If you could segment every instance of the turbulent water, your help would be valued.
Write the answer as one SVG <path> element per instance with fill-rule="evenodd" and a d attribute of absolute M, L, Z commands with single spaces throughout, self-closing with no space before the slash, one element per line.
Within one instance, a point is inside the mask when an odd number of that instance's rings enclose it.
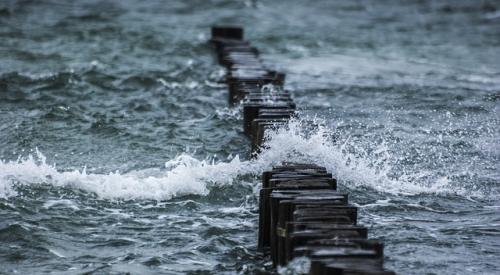
<path fill-rule="evenodd" d="M 360 207 L 360 223 L 370 228 L 370 237 L 385 240 L 386 266 L 401 274 L 498 274 L 500 270 L 500 62 L 500 3 L 493 1 L 327 1 L 221 1 L 1 1 L 0 6 L 0 274 L 99 274 L 256 273 L 270 270 L 270 263 L 256 252 L 258 174 L 272 165 L 288 159 L 310 161 L 327 167 L 339 180 L 340 190 L 349 192 L 352 203 Z M 233 23 L 246 27 L 246 36 L 260 49 L 267 64 L 287 73 L 287 89 L 292 91 L 303 119 L 292 123 L 289 129 L 270 134 L 269 149 L 254 159 L 249 159 L 249 141 L 243 136 L 240 109 L 227 107 L 227 88 L 219 82 L 223 74 L 207 42 L 211 24 Z M 316 128 L 307 127 L 311 121 L 320 125 Z"/>

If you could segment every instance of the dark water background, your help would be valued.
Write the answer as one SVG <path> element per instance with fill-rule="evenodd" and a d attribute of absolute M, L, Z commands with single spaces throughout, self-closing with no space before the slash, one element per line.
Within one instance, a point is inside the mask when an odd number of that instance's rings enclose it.
<path fill-rule="evenodd" d="M 371 237 L 386 241 L 386 266 L 402 274 L 500 274 L 500 141 L 500 3 L 493 1 L 158 1 L 0 1 L 0 208 L 0 274 L 80 274 L 86 272 L 97 274 L 255 273 L 270 267 L 256 252 L 256 193 L 259 173 L 284 159 L 311 161 L 326 166 L 339 178 L 341 190 L 351 193 L 351 201 L 360 207 L 361 223 L 370 228 Z M 287 87 L 292 91 L 304 117 L 319 119 L 323 126 L 316 132 L 308 132 L 296 121 L 290 130 L 272 134 L 270 149 L 254 160 L 248 160 L 249 144 L 242 132 L 240 110 L 228 108 L 226 87 L 217 83 L 224 72 L 215 63 L 207 41 L 211 24 L 230 23 L 246 26 L 246 35 L 262 52 L 267 64 L 288 72 Z"/>

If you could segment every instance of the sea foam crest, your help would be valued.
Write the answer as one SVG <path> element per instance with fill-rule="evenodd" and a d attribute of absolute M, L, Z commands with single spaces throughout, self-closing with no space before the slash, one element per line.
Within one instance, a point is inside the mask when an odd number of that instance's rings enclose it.
<path fill-rule="evenodd" d="M 440 194 L 452 194 L 468 196 L 482 196 L 482 192 L 475 192 L 455 186 L 446 179 L 440 177 L 433 181 L 424 181 L 430 171 L 425 171 L 421 173 L 406 171 L 395 177 L 393 169 L 401 169 L 394 166 L 391 161 L 397 157 L 392 154 L 386 142 L 370 144 L 370 152 L 346 136 L 336 141 L 331 138 L 335 136 L 332 129 L 328 128 L 321 119 L 313 119 L 304 123 L 317 125 L 313 131 L 306 131 L 302 120 L 292 120 L 286 128 L 280 128 L 268 134 L 267 149 L 260 154 L 258 160 L 263 166 L 276 163 L 280 160 L 295 160 L 301 162 L 313 163 L 327 168 L 341 183 L 353 188 L 361 186 L 368 187 L 380 192 L 402 195 L 412 195 L 429 193 Z"/>
<path fill-rule="evenodd" d="M 55 165 L 49 165 L 42 153 L 36 151 L 36 155 L 14 161 L 0 161 L 0 197 L 7 197 L 15 195 L 15 185 L 48 184 L 76 188 L 94 193 L 103 198 L 168 200 L 173 197 L 191 194 L 207 195 L 211 186 L 232 184 L 239 175 L 259 175 L 263 171 L 285 160 L 313 163 L 327 167 L 340 182 L 351 188 L 362 186 L 393 194 L 412 195 L 427 193 L 454 194 L 468 196 L 485 196 L 480 193 L 472 193 L 468 190 L 455 186 L 446 178 L 438 178 L 430 182 L 422 182 L 422 178 L 428 178 L 428 172 L 417 173 L 413 172 L 406 172 L 394 177 L 393 168 L 389 160 L 394 158 L 384 143 L 375 144 L 370 153 L 365 152 L 350 141 L 349 137 L 336 142 L 332 139 L 333 131 L 318 120 L 313 120 L 311 124 L 318 125 L 313 129 L 306 130 L 305 124 L 311 125 L 310 121 L 292 120 L 286 128 L 281 128 L 268 133 L 265 148 L 255 159 L 241 161 L 238 156 L 231 158 L 226 162 L 215 162 L 208 160 L 199 160 L 187 154 L 182 154 L 166 162 L 164 169 L 156 168 L 124 173 L 116 172 L 105 174 L 87 173 L 86 169 L 70 171 L 58 171 Z"/>
<path fill-rule="evenodd" d="M 132 171 L 128 173 L 113 172 L 106 174 L 95 174 L 87 173 L 86 169 L 69 171 L 58 171 L 55 165 L 48 164 L 44 155 L 37 150 L 35 155 L 30 155 L 26 158 L 15 161 L 0 161 L 0 197 L 7 197 L 15 195 L 15 185 L 50 184 L 54 186 L 72 187 L 94 193 L 103 198 L 142 199 L 152 199 L 163 200 L 182 195 L 193 194 L 206 195 L 209 191 L 207 187 L 211 184 L 230 184 L 245 166 L 241 164 L 238 156 L 228 162 L 211 163 L 207 160 L 200 161 L 186 154 L 181 155 L 171 160 L 167 161 L 165 165 L 167 169 L 163 170 L 157 169 L 150 169 L 143 171 Z"/>

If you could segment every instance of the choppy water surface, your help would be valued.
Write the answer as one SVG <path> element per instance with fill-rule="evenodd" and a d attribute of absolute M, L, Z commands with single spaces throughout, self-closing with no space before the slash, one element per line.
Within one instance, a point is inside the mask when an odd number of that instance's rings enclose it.
<path fill-rule="evenodd" d="M 369 227 L 372 237 L 386 241 L 386 266 L 402 274 L 498 274 L 500 249 L 500 132 L 500 5 L 494 1 L 313 1 L 304 5 L 303 1 L 123 1 L 42 1 L 0 1 L 0 268 L 0 274 L 28 274 L 50 272 L 55 274 L 182 273 L 254 273 L 269 269 L 269 264 L 256 253 L 258 173 L 285 159 L 307 160 L 326 166 L 339 178 L 341 190 L 351 193 L 351 200 L 360 207 L 361 223 Z M 213 23 L 235 23 L 246 27 L 248 38 L 261 49 L 268 64 L 287 72 L 287 88 L 292 90 L 303 115 L 323 125 L 315 132 L 305 131 L 304 121 L 295 121 L 289 130 L 271 134 L 270 148 L 255 160 L 248 160 L 249 144 L 242 132 L 239 110 L 227 107 L 226 87 L 217 83 L 223 72 L 215 63 L 207 40 Z"/>

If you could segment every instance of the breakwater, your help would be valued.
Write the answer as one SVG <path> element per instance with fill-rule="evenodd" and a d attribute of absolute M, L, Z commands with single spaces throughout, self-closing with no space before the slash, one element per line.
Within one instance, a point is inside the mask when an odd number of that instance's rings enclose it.
<path fill-rule="evenodd" d="M 384 246 L 381 241 L 368 239 L 368 231 L 366 227 L 357 224 L 358 209 L 348 203 L 348 193 L 337 192 L 337 181 L 325 168 L 311 163 L 298 163 L 291 160 L 283 160 L 283 164 L 272 168 L 262 174 L 262 183 L 259 196 L 259 222 L 258 249 L 271 258 L 274 267 L 286 265 L 296 257 L 308 257 L 311 261 L 309 274 L 396 274 L 383 268 Z M 218 62 L 227 69 L 226 78 L 229 92 L 228 100 L 231 105 L 243 104 L 243 131 L 252 142 L 252 154 L 256 156 L 265 144 L 266 134 L 269 130 L 285 127 L 290 119 L 297 116 L 295 103 L 289 92 L 284 89 L 285 74 L 268 69 L 259 58 L 259 51 L 244 39 L 244 30 L 238 27 L 213 27 L 211 41 L 216 51 Z"/>

